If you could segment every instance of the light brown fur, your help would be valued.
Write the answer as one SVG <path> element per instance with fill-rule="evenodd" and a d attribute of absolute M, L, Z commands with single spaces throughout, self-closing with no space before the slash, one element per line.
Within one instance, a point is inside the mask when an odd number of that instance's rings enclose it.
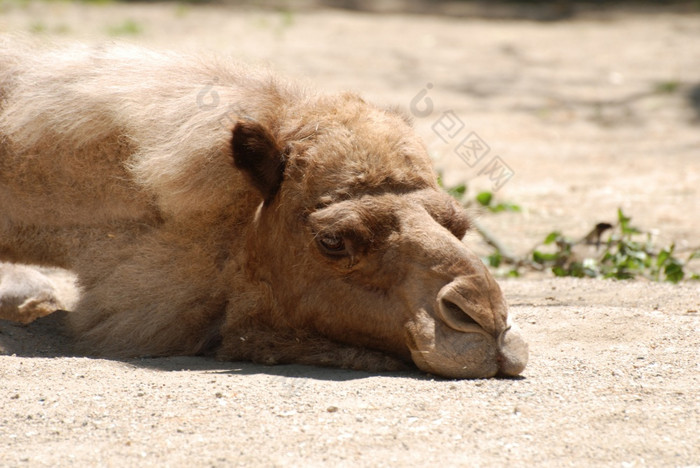
<path fill-rule="evenodd" d="M 58 287 L 51 278 L 34 268 L 22 265 L 16 265 L 5 263 L 0 263 L 0 318 L 26 324 L 31 322 L 38 318 L 45 316 L 65 306 L 60 298 Z"/>
<path fill-rule="evenodd" d="M 154 52 L 128 46 L 82 47 L 40 51 L 15 44 L 2 44 L 0 55 L 0 259 L 65 267 L 78 273 L 82 296 L 70 319 L 79 343 L 88 352 L 112 356 L 131 356 L 214 353 L 221 358 L 269 363 L 295 362 L 375 370 L 397 369 L 412 361 L 424 370 L 452 378 L 520 374 L 527 360 L 527 346 L 509 322 L 502 293 L 482 262 L 460 242 L 469 222 L 455 202 L 439 190 L 425 148 L 400 115 L 376 107 L 351 94 L 323 95 L 291 84 L 262 71 L 209 59 Z"/>

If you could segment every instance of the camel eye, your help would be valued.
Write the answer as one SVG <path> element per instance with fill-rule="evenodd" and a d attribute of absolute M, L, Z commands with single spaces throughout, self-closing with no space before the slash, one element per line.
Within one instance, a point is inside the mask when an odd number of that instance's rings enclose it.
<path fill-rule="evenodd" d="M 325 254 L 329 256 L 344 256 L 348 255 L 348 253 L 344 239 L 341 237 L 333 235 L 322 235 L 318 238 L 318 242 L 321 251 Z"/>

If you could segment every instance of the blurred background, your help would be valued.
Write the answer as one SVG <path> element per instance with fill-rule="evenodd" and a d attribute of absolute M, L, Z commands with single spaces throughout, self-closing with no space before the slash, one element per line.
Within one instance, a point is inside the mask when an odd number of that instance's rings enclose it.
<path fill-rule="evenodd" d="M 675 254 L 686 255 L 700 247 L 700 2 L 496 2 L 383 0 L 155 2 L 0 0 L 0 34 L 28 35 L 43 43 L 125 41 L 152 47 L 221 54 L 232 59 L 267 65 L 285 75 L 307 80 L 328 91 L 352 90 L 379 104 L 397 106 L 414 117 L 415 127 L 425 141 L 445 184 L 482 213 L 479 219 L 484 228 L 517 255 L 526 257 L 552 231 L 561 231 L 574 239 L 583 237 L 599 222 L 617 223 L 620 208 L 661 247 L 675 243 Z M 519 208 L 497 214 L 471 199 L 486 191 L 498 203 Z M 482 237 L 473 234 L 471 241 L 485 256 L 491 251 Z"/>

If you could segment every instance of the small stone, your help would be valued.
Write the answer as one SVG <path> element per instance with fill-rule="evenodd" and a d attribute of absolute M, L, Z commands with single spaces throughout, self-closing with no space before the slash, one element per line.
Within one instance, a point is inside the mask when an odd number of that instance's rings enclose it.
<path fill-rule="evenodd" d="M 334 406 L 330 406 L 325 410 L 330 413 L 334 413 L 338 411 L 338 407 Z"/>

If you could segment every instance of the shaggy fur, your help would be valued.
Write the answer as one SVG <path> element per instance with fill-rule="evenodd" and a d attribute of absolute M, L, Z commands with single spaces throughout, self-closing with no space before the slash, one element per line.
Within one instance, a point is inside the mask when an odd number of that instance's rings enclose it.
<path fill-rule="evenodd" d="M 207 59 L 154 52 L 128 46 L 78 47 L 40 51 L 13 43 L 0 46 L 0 259 L 65 267 L 77 273 L 83 294 L 70 319 L 79 344 L 88 352 L 112 356 L 132 356 L 213 353 L 221 358 L 272 363 L 295 362 L 374 370 L 397 369 L 412 361 L 426 371 L 454 378 L 520 374 L 527 360 L 527 346 L 508 320 L 502 293 L 480 260 L 459 241 L 469 226 L 463 211 L 439 188 L 424 147 L 401 115 L 370 105 L 354 94 L 323 95 L 273 77 L 267 72 Z"/>

